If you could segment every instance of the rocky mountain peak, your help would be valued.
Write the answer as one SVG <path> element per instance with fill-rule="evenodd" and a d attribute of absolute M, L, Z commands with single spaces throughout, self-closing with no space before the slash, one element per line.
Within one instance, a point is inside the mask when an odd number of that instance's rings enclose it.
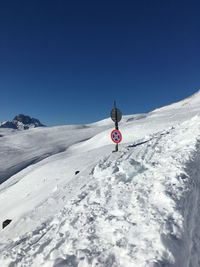
<path fill-rule="evenodd" d="M 34 118 L 31 118 L 30 116 L 22 114 L 18 114 L 18 115 L 14 117 L 12 121 L 6 121 L 2 123 L 0 123 L 0 128 L 10 128 L 15 129 L 26 130 L 30 128 L 40 127 L 44 127 L 45 125 L 41 123 L 38 119 Z"/>

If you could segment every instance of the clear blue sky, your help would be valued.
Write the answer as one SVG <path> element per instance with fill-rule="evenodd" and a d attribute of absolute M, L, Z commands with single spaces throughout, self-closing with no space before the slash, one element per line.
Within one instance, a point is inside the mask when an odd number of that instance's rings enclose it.
<path fill-rule="evenodd" d="M 92 122 L 109 116 L 114 98 L 124 114 L 142 113 L 181 99 L 193 93 L 200 88 L 200 1 L 169 0 L 165 1 L 157 0 L 104 1 L 86 0 L 73 1 L 63 0 L 9 0 L 0 2 L 0 121 L 10 119 L 19 112 L 38 118 L 48 125 Z"/>

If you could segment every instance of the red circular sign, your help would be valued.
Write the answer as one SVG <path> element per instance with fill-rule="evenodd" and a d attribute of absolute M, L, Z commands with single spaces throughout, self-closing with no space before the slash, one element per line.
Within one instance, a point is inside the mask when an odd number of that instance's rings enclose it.
<path fill-rule="evenodd" d="M 113 142 L 118 144 L 119 143 L 120 143 L 122 139 L 122 135 L 120 131 L 115 129 L 115 131 L 114 129 L 111 133 L 111 138 Z"/>

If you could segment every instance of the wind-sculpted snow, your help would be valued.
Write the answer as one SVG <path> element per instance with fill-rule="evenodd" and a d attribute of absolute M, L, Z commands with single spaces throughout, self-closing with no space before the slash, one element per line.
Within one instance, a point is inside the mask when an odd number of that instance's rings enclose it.
<path fill-rule="evenodd" d="M 156 267 L 160 266 L 171 267 L 200 267 L 200 215 L 199 181 L 200 165 L 199 146 L 200 118 L 197 116 L 192 119 L 181 124 L 147 136 L 124 145 L 118 153 L 109 153 L 107 149 L 101 149 L 85 152 L 79 157 L 79 161 L 89 153 L 87 167 L 72 179 L 62 180 L 45 200 L 2 231 L 0 239 L 0 266 L 19 267 L 24 266 L 40 267 L 70 267 Z M 103 157 L 97 164 L 96 160 L 90 160 L 98 153 Z"/>

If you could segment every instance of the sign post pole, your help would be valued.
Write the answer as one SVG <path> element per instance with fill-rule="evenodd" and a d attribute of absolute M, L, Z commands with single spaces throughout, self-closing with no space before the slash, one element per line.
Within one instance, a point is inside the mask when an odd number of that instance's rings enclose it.
<path fill-rule="evenodd" d="M 112 141 L 115 143 L 115 151 L 112 152 L 117 152 L 118 150 L 118 145 L 120 141 L 121 143 L 122 137 L 122 136 L 119 130 L 118 123 L 121 119 L 122 118 L 122 114 L 120 110 L 116 107 L 116 101 L 114 101 L 114 107 L 111 111 L 111 119 L 114 121 L 115 125 L 115 130 L 112 131 L 111 136 Z"/>
<path fill-rule="evenodd" d="M 115 147 L 115 152 L 119 151 L 118 150 L 118 144 L 116 144 Z"/>
<path fill-rule="evenodd" d="M 116 101 L 114 101 L 115 117 L 116 117 L 115 125 L 115 129 L 118 130 L 118 125 L 117 114 Z M 116 143 L 115 148 L 115 152 L 119 151 L 118 150 L 118 143 Z"/>

